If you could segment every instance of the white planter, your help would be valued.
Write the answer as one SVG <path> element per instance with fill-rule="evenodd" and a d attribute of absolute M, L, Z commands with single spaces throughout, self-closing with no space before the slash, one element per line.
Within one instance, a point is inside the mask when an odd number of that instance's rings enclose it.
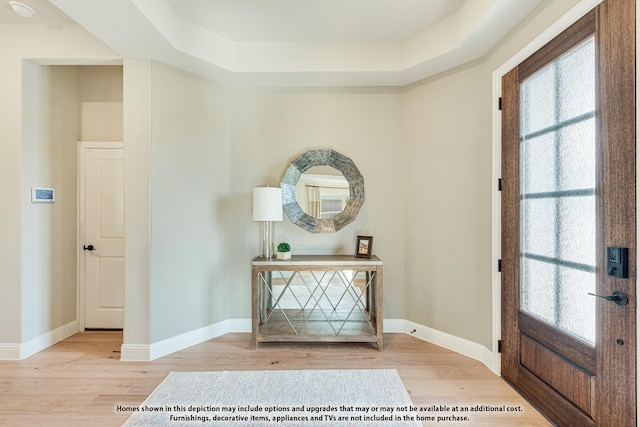
<path fill-rule="evenodd" d="M 277 254 L 277 259 L 282 260 L 286 260 L 291 258 L 291 252 L 282 252 L 278 251 Z"/>

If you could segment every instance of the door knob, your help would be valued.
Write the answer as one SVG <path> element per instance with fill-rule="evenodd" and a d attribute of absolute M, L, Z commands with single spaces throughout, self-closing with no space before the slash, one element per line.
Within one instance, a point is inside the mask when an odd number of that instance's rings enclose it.
<path fill-rule="evenodd" d="M 83 248 L 84 250 L 93 251 L 95 250 L 95 247 L 93 245 L 89 245 L 87 246 L 83 246 Z"/>
<path fill-rule="evenodd" d="M 628 298 L 626 294 L 620 291 L 616 291 L 612 293 L 614 294 L 608 296 L 604 295 L 600 295 L 592 293 L 587 293 L 590 295 L 601 298 L 605 299 L 605 300 L 614 302 L 619 305 L 623 306 L 628 304 Z"/>

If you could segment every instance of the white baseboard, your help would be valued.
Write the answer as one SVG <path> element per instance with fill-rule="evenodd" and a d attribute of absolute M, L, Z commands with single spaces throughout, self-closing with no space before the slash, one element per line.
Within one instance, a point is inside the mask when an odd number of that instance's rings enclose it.
<path fill-rule="evenodd" d="M 0 343 L 0 360 L 8 360 L 6 361 L 15 360 L 20 360 L 20 350 L 21 344 Z"/>
<path fill-rule="evenodd" d="M 152 360 L 150 357 L 150 345 L 146 344 L 122 344 L 121 349 L 120 361 L 148 361 Z"/>
<path fill-rule="evenodd" d="M 78 322 L 76 319 L 47 333 L 21 344 L 20 358 L 23 359 L 28 357 L 51 346 L 52 345 L 69 337 L 75 334 L 79 331 Z"/>
<path fill-rule="evenodd" d="M 406 327 L 405 323 L 407 322 L 403 319 L 383 319 L 383 333 L 405 333 Z"/>
<path fill-rule="evenodd" d="M 403 332 L 411 335 L 423 340 L 455 352 L 479 361 L 485 365 L 499 376 L 499 365 L 495 366 L 498 359 L 491 350 L 482 345 L 450 334 L 418 324 L 405 319 L 405 328 Z"/>
<path fill-rule="evenodd" d="M 150 361 L 201 343 L 228 333 L 239 332 L 251 332 L 251 323 L 250 319 L 229 319 L 175 336 L 149 345 L 123 344 L 121 348 L 121 361 Z"/>
<path fill-rule="evenodd" d="M 223 321 L 181 334 L 150 345 L 123 344 L 121 350 L 121 361 L 150 361 L 229 333 L 251 333 L 251 319 L 228 319 Z M 484 364 L 499 376 L 499 358 L 488 348 L 480 344 L 442 332 L 404 319 L 383 319 L 384 333 L 403 333 L 407 334 L 479 361 Z"/>
<path fill-rule="evenodd" d="M 8 344 L 0 344 L 0 360 L 21 360 L 47 348 L 54 344 L 67 338 L 78 332 L 78 322 L 75 320 L 53 330 L 32 339 L 24 343 Z"/>
<path fill-rule="evenodd" d="M 150 361 L 229 333 L 251 333 L 251 319 L 228 319 L 151 344 L 123 344 L 121 348 L 121 361 Z M 486 347 L 474 342 L 451 335 L 404 319 L 384 319 L 384 333 L 404 333 L 453 351 L 481 362 L 499 376 L 500 370 L 500 357 Z M 22 360 L 78 332 L 78 322 L 75 320 L 47 333 L 21 344 L 7 343 L 0 343 L 0 360 Z"/>

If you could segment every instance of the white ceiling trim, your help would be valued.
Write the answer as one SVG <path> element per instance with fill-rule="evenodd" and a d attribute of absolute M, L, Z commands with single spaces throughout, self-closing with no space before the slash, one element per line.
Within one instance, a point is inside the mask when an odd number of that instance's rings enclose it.
<path fill-rule="evenodd" d="M 232 85 L 261 86 L 404 86 L 446 70 L 482 57 L 537 5 L 541 0 L 467 0 L 456 12 L 406 40 L 391 42 L 347 43 L 249 43 L 233 42 L 177 14 L 166 0 L 96 0 L 89 2 L 74 0 L 50 0 L 58 7 L 124 57 L 149 58 Z"/>

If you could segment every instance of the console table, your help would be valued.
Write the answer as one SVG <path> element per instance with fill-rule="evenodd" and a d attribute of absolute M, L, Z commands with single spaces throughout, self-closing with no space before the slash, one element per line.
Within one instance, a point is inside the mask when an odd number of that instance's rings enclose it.
<path fill-rule="evenodd" d="M 267 260 L 263 258 L 255 258 L 252 263 L 252 348 L 256 348 L 259 342 L 367 342 L 376 343 L 379 350 L 383 350 L 383 324 L 382 309 L 383 263 L 377 256 L 367 259 L 343 255 L 297 255 L 288 260 Z"/>

